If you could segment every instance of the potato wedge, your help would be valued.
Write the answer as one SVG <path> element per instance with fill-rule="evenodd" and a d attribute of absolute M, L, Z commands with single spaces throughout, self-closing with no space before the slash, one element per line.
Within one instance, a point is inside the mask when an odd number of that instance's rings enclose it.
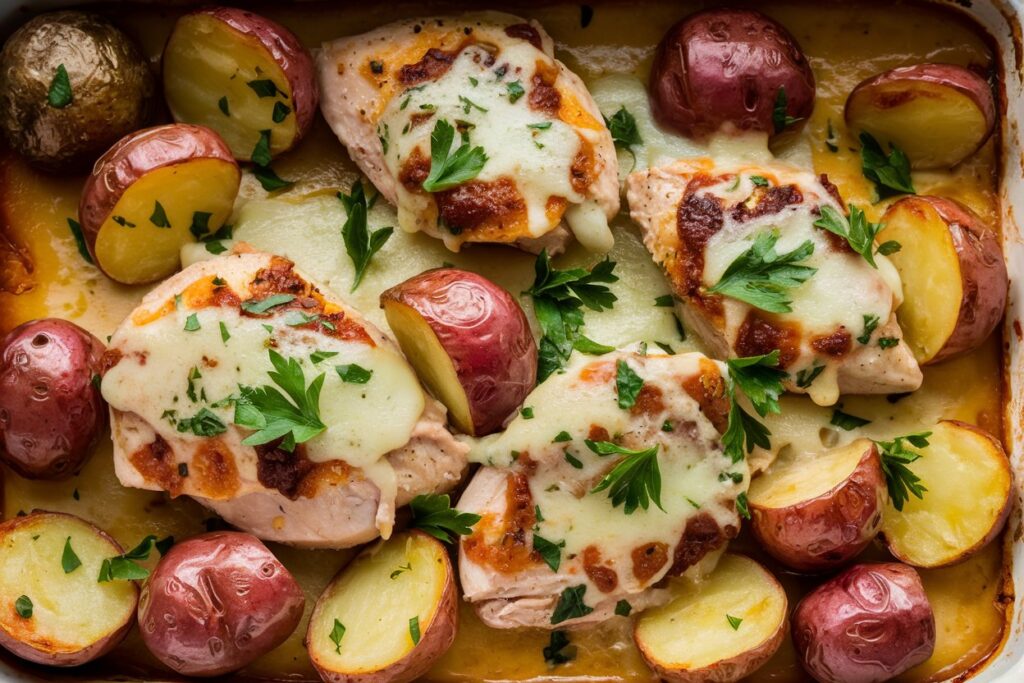
<path fill-rule="evenodd" d="M 1008 286 L 1007 271 L 997 234 L 985 226 L 981 218 L 968 208 L 951 199 L 931 196 L 910 196 L 893 203 L 883 216 L 884 229 L 877 236 L 880 243 L 893 240 L 901 244 L 901 249 L 889 257 L 900 273 L 905 299 L 896 313 L 906 341 L 921 365 L 939 362 L 972 350 L 981 345 L 1003 318 Z"/>
<path fill-rule="evenodd" d="M 404 683 L 422 676 L 454 641 L 457 625 L 457 599 L 453 571 L 446 548 L 437 540 L 419 531 L 398 534 L 366 550 L 335 577 L 318 600 L 309 621 L 306 644 L 312 662 L 324 681 L 331 683 L 349 682 Z"/>
<path fill-rule="evenodd" d="M 932 568 L 955 564 L 976 553 L 999 534 L 1009 513 L 1013 476 L 1009 460 L 998 440 L 980 428 L 959 421 L 947 420 L 935 425 L 926 448 L 917 449 L 923 456 L 909 466 L 927 489 L 922 500 L 911 496 L 900 511 L 888 505 L 883 514 L 881 537 L 894 557 L 912 566 Z"/>
<path fill-rule="evenodd" d="M 86 243 L 100 269 L 112 279 L 127 284 L 140 284 L 154 281 L 172 274 L 180 266 L 180 250 L 184 244 L 217 231 L 230 215 L 240 182 L 240 171 L 224 141 L 210 128 L 183 124 L 172 124 L 147 129 L 124 138 L 99 159 L 84 186 L 79 208 L 79 218 Z"/>
<path fill-rule="evenodd" d="M 679 581 L 671 587 L 676 596 L 668 604 L 643 612 L 635 624 L 634 639 L 644 659 L 665 681 L 688 683 L 705 682 L 725 683 L 742 679 L 768 661 L 782 643 L 787 623 L 787 596 L 774 576 L 755 561 L 741 555 L 725 554 L 710 577 L 696 583 Z"/>
<path fill-rule="evenodd" d="M 996 108 L 991 88 L 985 79 L 964 67 L 948 64 L 927 63 L 893 69 L 864 80 L 853 89 L 845 104 L 845 118 L 848 126 L 854 133 L 867 132 L 882 142 L 894 144 L 905 152 L 913 168 L 924 169 L 952 167 L 972 154 L 991 136 L 996 120 Z"/>
<path fill-rule="evenodd" d="M 269 137 L 268 158 L 289 150 L 301 140 L 312 124 L 318 107 L 318 90 L 312 57 L 294 34 L 280 24 L 246 10 L 226 7 L 209 7 L 185 15 L 178 20 L 166 45 L 163 57 L 163 76 L 165 97 L 174 119 L 179 122 L 203 125 L 214 129 L 223 137 L 237 160 L 267 164 L 254 152 L 264 133 Z"/>
<path fill-rule="evenodd" d="M 779 460 L 766 472 L 752 481 L 748 496 L 754 535 L 768 553 L 787 566 L 797 570 L 811 572 L 822 571 L 839 566 L 855 557 L 871 543 L 881 526 L 882 514 L 887 498 L 885 481 L 877 448 L 868 439 L 859 439 L 849 444 L 826 452 L 810 461 Z"/>
<path fill-rule="evenodd" d="M 38 511 L 26 516 L 13 518 L 0 525 L 0 636 L 0 645 L 23 659 L 52 666 L 76 666 L 93 660 L 112 650 L 127 634 L 133 624 L 139 591 L 133 581 L 96 582 L 103 560 L 124 553 L 123 549 L 108 535 L 88 522 L 69 514 Z"/>

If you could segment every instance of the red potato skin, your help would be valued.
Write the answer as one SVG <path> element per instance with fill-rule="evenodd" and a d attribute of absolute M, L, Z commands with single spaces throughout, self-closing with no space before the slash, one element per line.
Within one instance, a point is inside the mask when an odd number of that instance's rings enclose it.
<path fill-rule="evenodd" d="M 856 565 L 815 589 L 798 604 L 792 616 L 792 635 L 799 659 L 807 672 L 820 683 L 882 683 L 929 659 L 935 649 L 935 619 L 918 573 L 909 566 L 897 563 Z"/>
<path fill-rule="evenodd" d="M 767 552 L 789 568 L 804 572 L 821 572 L 843 565 L 861 553 L 877 535 L 882 523 L 882 514 L 887 498 L 886 483 L 877 448 L 872 444 L 864 453 L 851 475 L 831 490 L 817 497 L 783 508 L 767 508 L 751 503 L 752 529 L 755 537 Z"/>
<path fill-rule="evenodd" d="M 291 91 L 292 107 L 296 120 L 296 136 L 291 145 L 296 144 L 305 136 L 312 124 L 318 111 L 319 91 L 314 62 L 311 55 L 295 34 L 281 24 L 249 11 L 232 7 L 218 6 L 199 9 L 196 14 L 205 14 L 218 19 L 240 33 L 254 38 L 262 44 L 281 68 L 288 80 Z"/>
<path fill-rule="evenodd" d="M 516 300 L 505 290 L 489 280 L 472 272 L 451 268 L 441 268 L 425 272 L 389 289 L 381 295 L 382 307 L 392 300 L 413 308 L 427 321 L 451 359 L 468 398 L 474 425 L 474 435 L 480 436 L 498 431 L 519 406 L 536 384 L 537 348 L 526 316 Z"/>
<path fill-rule="evenodd" d="M 302 616 L 305 602 L 303 592 L 289 572 L 255 536 L 239 532 L 214 532 L 196 536 L 174 546 L 161 561 L 143 588 L 138 611 L 138 620 L 143 640 L 152 654 L 179 674 L 204 677 L 221 675 L 241 668 L 286 640 L 297 626 Z"/>
<path fill-rule="evenodd" d="M 0 459 L 20 475 L 27 478 L 53 480 L 66 479 L 82 468 L 107 425 L 107 409 L 94 378 L 99 376 L 105 347 L 97 338 L 71 322 L 59 319 L 43 319 L 25 323 L 11 331 L 0 343 Z"/>
<path fill-rule="evenodd" d="M 775 132 L 772 115 L 779 88 L 784 88 L 787 98 L 787 115 L 805 120 L 814 109 L 815 83 L 812 70 L 796 39 L 777 22 L 754 10 L 722 8 L 703 11 L 690 16 L 669 29 L 658 46 L 650 76 L 650 99 L 653 116 L 660 125 L 690 137 L 704 138 L 728 123 L 742 131 Z"/>

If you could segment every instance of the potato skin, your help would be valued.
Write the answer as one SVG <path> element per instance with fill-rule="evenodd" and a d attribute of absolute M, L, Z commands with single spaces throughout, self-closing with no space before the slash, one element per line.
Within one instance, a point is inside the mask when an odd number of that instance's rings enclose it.
<path fill-rule="evenodd" d="M 8 39 L 0 55 L 0 125 L 12 147 L 34 165 L 46 171 L 66 173 L 82 170 L 116 140 L 145 124 L 150 118 L 154 105 L 155 79 L 141 51 L 131 39 L 105 19 L 97 15 L 74 11 L 61 11 L 41 15 L 29 21 Z M 64 108 L 54 108 L 47 103 L 50 83 L 61 63 L 66 68 L 72 88 L 73 102 Z"/>
<path fill-rule="evenodd" d="M 705 137 L 728 123 L 743 131 L 775 132 L 772 116 L 779 88 L 784 88 L 787 99 L 787 115 L 805 120 L 814 108 L 815 84 L 812 70 L 796 39 L 777 22 L 754 10 L 722 8 L 703 11 L 692 15 L 669 29 L 658 46 L 650 76 L 650 100 L 653 115 L 659 124 L 689 137 Z"/>
<path fill-rule="evenodd" d="M 817 497 L 784 508 L 767 508 L 751 503 L 752 531 L 764 549 L 776 559 L 790 568 L 806 572 L 820 572 L 840 566 L 860 554 L 876 536 L 882 524 L 882 514 L 887 498 L 886 483 L 877 448 L 871 444 L 851 474 L 831 490 Z"/>
<path fill-rule="evenodd" d="M 441 268 L 425 272 L 391 288 L 381 294 L 382 307 L 392 300 L 415 309 L 429 324 L 450 357 L 469 401 L 475 436 L 482 436 L 499 430 L 509 416 L 517 410 L 536 383 L 537 347 L 525 314 L 516 300 L 504 289 L 480 275 L 455 268 Z"/>
<path fill-rule="evenodd" d="M 881 683 L 930 658 L 935 642 L 935 624 L 933 612 L 918 574 L 909 566 L 896 563 L 856 565 L 815 589 L 798 604 L 792 616 L 792 636 L 800 660 L 807 672 L 821 683 Z"/>
<path fill-rule="evenodd" d="M 177 544 L 163 557 L 143 588 L 138 610 L 138 620 L 143 640 L 150 651 L 165 664 L 180 674 L 191 676 L 215 676 L 239 669 L 280 644 L 295 630 L 302 616 L 305 602 L 302 590 L 289 572 L 257 538 L 246 533 L 225 531 L 202 534 Z"/>
<path fill-rule="evenodd" d="M 296 120 L 296 135 L 291 145 L 297 144 L 309 130 L 318 111 L 319 91 L 314 62 L 311 55 L 295 34 L 280 24 L 250 11 L 232 7 L 217 6 L 200 9 L 195 12 L 215 17 L 237 31 L 258 40 L 268 51 L 287 77 L 291 91 L 291 102 Z"/>
<path fill-rule="evenodd" d="M 42 319 L 25 323 L 11 331 L 0 343 L 0 459 L 20 475 L 27 478 L 52 480 L 65 479 L 77 472 L 86 462 L 107 424 L 107 409 L 94 378 L 99 376 L 104 346 L 97 338 L 71 322 L 59 319 Z"/>

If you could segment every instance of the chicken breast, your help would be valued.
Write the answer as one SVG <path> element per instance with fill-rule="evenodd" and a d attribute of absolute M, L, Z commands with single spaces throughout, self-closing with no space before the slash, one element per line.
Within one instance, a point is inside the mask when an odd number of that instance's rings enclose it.
<path fill-rule="evenodd" d="M 711 570 L 725 545 L 738 531 L 737 499 L 747 489 L 749 474 L 745 460 L 735 462 L 723 452 L 720 436 L 727 426 L 729 406 L 723 365 L 698 353 L 669 356 L 620 351 L 597 358 L 577 354 L 564 373 L 553 375 L 533 391 L 524 403 L 532 409 L 532 417 L 517 416 L 504 433 L 480 440 L 470 458 L 485 463 L 463 493 L 457 508 L 483 516 L 471 535 L 461 538 L 459 566 L 463 591 L 484 622 L 495 628 L 521 627 L 558 628 L 606 620 L 627 605 L 635 610 L 666 602 L 663 578 L 683 574 L 698 576 Z M 646 485 L 650 499 L 619 490 L 629 482 L 629 492 Z M 623 378 L 635 375 L 631 388 L 616 389 Z M 627 464 L 634 468 L 633 475 L 617 476 Z"/>
<path fill-rule="evenodd" d="M 101 390 L 111 409 L 116 474 L 123 485 L 193 497 L 233 524 L 261 538 L 306 547 L 346 548 L 390 533 L 396 510 L 417 494 L 450 490 L 464 474 L 467 449 L 445 429 L 445 409 L 424 393 L 415 374 L 394 343 L 352 309 L 335 300 L 295 270 L 289 260 L 262 253 L 240 253 L 197 263 L 156 287 L 115 331 L 108 348 Z"/>
<path fill-rule="evenodd" d="M 424 231 L 456 251 L 466 242 L 506 243 L 537 253 L 544 248 L 553 253 L 563 250 L 568 235 L 563 221 L 589 250 L 608 251 L 614 243 L 607 223 L 620 209 L 615 147 L 598 108 L 580 79 L 553 57 L 553 41 L 538 23 L 503 13 L 487 12 L 452 16 L 402 20 L 365 33 L 324 44 L 317 59 L 323 115 L 361 169 L 387 200 L 398 207 L 399 224 L 407 231 Z M 447 127 L 449 138 L 438 134 Z"/>
<path fill-rule="evenodd" d="M 824 206 L 845 214 L 845 207 L 834 186 L 827 179 L 784 164 L 721 164 L 707 158 L 694 158 L 631 174 L 626 181 L 631 218 L 642 228 L 645 245 L 664 270 L 678 298 L 681 317 L 717 357 L 753 356 L 780 350 L 780 367 L 788 372 L 787 390 L 809 394 L 818 405 L 834 405 L 841 393 L 872 394 L 914 391 L 922 384 L 922 374 L 896 322 L 895 311 L 903 298 L 898 272 L 882 254 L 874 254 L 875 268 L 841 236 L 814 226 Z M 729 295 L 708 292 L 747 256 L 758 239 L 771 236 L 778 239 L 763 263 L 810 244 L 813 252 L 792 264 L 816 269 L 804 283 L 784 288 L 791 301 L 789 312 L 771 312 Z M 757 294 L 758 284 L 744 290 Z"/>

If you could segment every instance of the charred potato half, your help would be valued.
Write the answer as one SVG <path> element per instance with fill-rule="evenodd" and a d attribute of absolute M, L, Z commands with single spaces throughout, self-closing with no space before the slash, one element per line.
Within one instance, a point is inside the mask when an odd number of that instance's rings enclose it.
<path fill-rule="evenodd" d="M 153 75 L 139 48 L 130 38 L 106 20 L 96 15 L 73 11 L 61 11 L 41 15 L 29 21 L 9 38 L 0 53 L 0 124 L 11 147 L 37 167 L 53 172 L 74 172 L 88 167 L 106 149 L 123 136 L 145 125 L 151 113 L 155 88 Z"/>

